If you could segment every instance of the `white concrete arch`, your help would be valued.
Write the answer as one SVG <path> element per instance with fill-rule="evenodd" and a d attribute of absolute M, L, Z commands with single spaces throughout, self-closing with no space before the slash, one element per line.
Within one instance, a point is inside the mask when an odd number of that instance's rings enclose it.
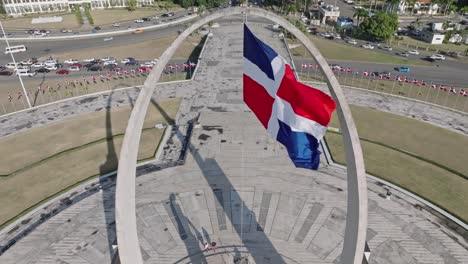
<path fill-rule="evenodd" d="M 367 225 L 367 188 L 364 163 L 359 139 L 349 106 L 338 82 L 325 60 L 313 43 L 299 30 L 285 19 L 271 12 L 257 8 L 243 8 L 238 7 L 220 10 L 202 18 L 189 26 L 185 31 L 180 34 L 172 44 L 162 55 L 158 63 L 147 78 L 135 104 L 129 119 L 121 149 L 117 177 L 115 213 L 119 256 L 122 264 L 143 264 L 138 238 L 137 231 L 135 201 L 135 180 L 137 156 L 143 123 L 150 100 L 165 66 L 181 43 L 195 30 L 213 20 L 238 14 L 247 13 L 248 15 L 259 16 L 270 20 L 280 25 L 293 34 L 298 40 L 302 42 L 315 59 L 326 78 L 331 94 L 337 104 L 337 110 L 344 141 L 347 166 L 347 178 L 348 194 L 346 227 L 341 262 L 347 264 L 361 264 L 362 262 Z"/>

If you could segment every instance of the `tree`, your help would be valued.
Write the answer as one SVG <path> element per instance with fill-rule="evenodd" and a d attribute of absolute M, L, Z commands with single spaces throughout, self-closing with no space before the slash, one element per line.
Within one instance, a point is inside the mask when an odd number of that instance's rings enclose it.
<path fill-rule="evenodd" d="M 361 21 L 361 20 L 365 19 L 369 17 L 369 11 L 365 9 L 357 9 L 353 17 L 356 18 L 358 27 L 359 25 Z"/>
<path fill-rule="evenodd" d="M 136 9 L 137 4 L 136 0 L 128 0 L 128 5 L 127 7 L 128 11 L 135 11 Z"/>
<path fill-rule="evenodd" d="M 398 27 L 398 16 L 393 13 L 388 13 L 381 11 L 376 11 L 374 16 L 366 18 L 359 26 L 360 30 L 362 34 L 367 36 L 374 40 L 381 41 L 387 41 L 393 36 L 396 31 Z"/>

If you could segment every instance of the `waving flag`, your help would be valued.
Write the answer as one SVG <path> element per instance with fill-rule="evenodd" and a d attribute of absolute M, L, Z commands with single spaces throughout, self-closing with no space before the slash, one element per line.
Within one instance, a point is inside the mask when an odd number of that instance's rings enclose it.
<path fill-rule="evenodd" d="M 190 66 L 186 63 L 184 63 L 183 66 L 184 69 L 186 69 Z"/>
<path fill-rule="evenodd" d="M 309 63 L 309 68 L 312 69 L 314 69 L 314 65 L 310 64 Z"/>
<path fill-rule="evenodd" d="M 324 93 L 301 83 L 297 81 L 290 65 L 270 47 L 260 40 L 244 24 L 244 73 L 243 77 L 244 101 L 271 135 L 286 147 L 289 155 L 296 167 L 317 169 L 319 164 L 319 140 L 323 138 L 331 118 L 332 113 L 336 107 L 335 103 L 331 97 Z"/>

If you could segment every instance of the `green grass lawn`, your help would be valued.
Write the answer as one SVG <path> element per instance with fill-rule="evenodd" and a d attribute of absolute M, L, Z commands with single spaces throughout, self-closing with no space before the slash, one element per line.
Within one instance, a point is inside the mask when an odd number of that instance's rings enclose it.
<path fill-rule="evenodd" d="M 80 26 L 75 16 L 75 14 L 71 13 L 62 13 L 58 14 L 43 14 L 24 17 L 12 18 L 2 19 L 2 23 L 6 30 L 9 29 L 21 29 L 21 30 L 41 28 L 42 29 L 63 29 L 61 28 L 74 29 L 79 28 Z M 39 16 L 43 17 L 54 16 L 61 16 L 63 19 L 63 21 L 59 23 L 52 23 L 32 24 L 31 22 L 33 17 L 39 17 Z"/>
<path fill-rule="evenodd" d="M 0 168 L 5 172 L 17 172 L 0 178 L 0 203 L 3 207 L 0 211 L 0 227 L 26 212 L 38 204 L 68 188 L 93 176 L 113 171 L 117 168 L 117 163 L 124 132 L 131 110 L 130 106 L 114 109 L 110 112 L 111 127 L 108 127 L 106 120 L 106 112 L 102 111 L 76 117 L 42 127 L 32 129 L 0 140 L 0 150 L 6 159 L 2 159 Z M 139 149 L 138 160 L 144 160 L 153 157 L 165 130 L 153 128 L 156 123 L 168 123 L 155 105 L 150 105 L 146 116 Z M 160 106 L 172 120 L 177 113 L 181 100 L 178 98 L 160 102 Z M 111 137 L 107 137 L 107 129 L 110 129 Z M 14 146 L 15 151 L 8 151 Z"/>
<path fill-rule="evenodd" d="M 172 6 L 167 9 L 165 8 L 140 8 L 136 10 L 131 12 L 126 9 L 112 9 L 98 10 L 100 9 L 91 10 L 91 14 L 93 18 L 95 25 L 108 25 L 113 23 L 120 22 L 131 21 L 139 18 L 148 17 L 159 16 L 169 10 L 175 11 L 181 8 Z"/>
<path fill-rule="evenodd" d="M 464 53 L 468 47 L 467 45 L 458 45 L 450 43 L 437 44 L 437 45 L 432 44 L 406 36 L 402 36 L 404 40 L 392 40 L 390 44 L 395 45 L 401 47 L 406 47 L 404 46 L 410 45 L 410 47 L 417 47 L 421 50 L 424 51 L 424 49 L 431 49 L 427 52 L 431 53 L 435 52 L 430 50 L 439 50 L 449 52 L 453 51 L 457 52 L 461 52 Z"/>
<path fill-rule="evenodd" d="M 326 59 L 339 60 L 344 60 L 368 62 L 393 64 L 398 65 L 431 65 L 427 62 L 418 60 L 412 60 L 380 52 L 368 50 L 343 44 L 313 36 L 309 37 Z M 311 56 L 305 49 L 303 45 L 299 45 L 301 46 L 291 49 L 293 56 L 306 58 L 310 58 Z M 293 44 L 297 44 L 297 41 L 292 41 L 288 39 L 288 43 Z"/>
<path fill-rule="evenodd" d="M 419 121 L 363 107 L 352 106 L 351 109 L 357 126 L 363 149 L 365 163 L 367 172 L 400 186 L 427 199 L 440 206 L 468 222 L 468 180 L 444 168 L 444 166 L 456 171 L 466 177 L 468 173 L 468 165 L 465 160 L 468 155 L 468 137 Z M 342 140 L 340 135 L 329 132 L 326 137 L 334 160 L 341 164 L 345 164 Z M 334 127 L 339 127 L 335 114 L 330 125 Z M 383 145 L 390 146 L 399 150 L 392 149 Z M 432 161 L 427 162 L 421 159 Z"/>

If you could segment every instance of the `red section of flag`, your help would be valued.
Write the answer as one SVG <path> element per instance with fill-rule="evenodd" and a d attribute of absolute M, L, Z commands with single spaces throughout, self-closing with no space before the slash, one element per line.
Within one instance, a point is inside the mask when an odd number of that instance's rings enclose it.
<path fill-rule="evenodd" d="M 244 101 L 252 111 L 257 117 L 265 128 L 267 128 L 270 116 L 273 108 L 274 98 L 271 97 L 265 89 L 265 88 L 252 79 L 246 75 L 243 75 L 243 84 L 244 90 L 243 97 Z"/>

